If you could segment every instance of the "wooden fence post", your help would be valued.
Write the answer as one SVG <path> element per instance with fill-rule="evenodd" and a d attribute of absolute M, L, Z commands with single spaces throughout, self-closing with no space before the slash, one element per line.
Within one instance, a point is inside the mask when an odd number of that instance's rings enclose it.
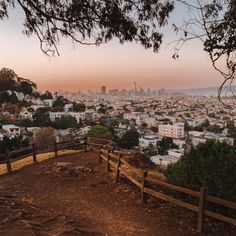
<path fill-rule="evenodd" d="M 84 140 L 84 151 L 87 151 L 87 137 L 85 137 Z"/>
<path fill-rule="evenodd" d="M 110 159 L 110 155 L 108 154 L 110 154 L 110 150 L 107 150 L 107 170 L 109 173 L 110 169 L 110 162 L 109 164 Z"/>
<path fill-rule="evenodd" d="M 121 160 L 122 154 L 119 154 L 117 165 L 116 169 L 115 178 L 115 183 L 119 182 L 118 181 L 120 170 L 119 169 L 121 165 Z"/>
<path fill-rule="evenodd" d="M 57 142 L 55 140 L 54 144 L 55 152 L 55 157 L 58 157 L 57 148 Z"/>
<path fill-rule="evenodd" d="M 37 161 L 36 155 L 36 151 L 35 144 L 32 144 L 33 152 L 33 162 L 36 163 Z"/>
<path fill-rule="evenodd" d="M 148 173 L 147 171 L 143 171 L 142 174 L 141 190 L 141 196 L 142 202 L 146 203 L 147 202 L 147 198 L 148 196 L 144 191 L 145 186 L 146 188 L 146 182 L 145 178 L 147 177 Z"/>
<path fill-rule="evenodd" d="M 99 157 L 99 163 L 102 163 L 102 156 L 101 158 L 102 152 L 100 148 Z"/>
<path fill-rule="evenodd" d="M 201 235 L 203 233 L 204 229 L 204 210 L 205 202 L 206 188 L 204 187 L 203 186 L 200 190 L 199 206 L 198 219 L 198 231 Z"/>
<path fill-rule="evenodd" d="M 11 165 L 10 157 L 10 153 L 9 150 L 6 150 L 6 160 L 7 172 L 10 173 L 12 172 Z"/>

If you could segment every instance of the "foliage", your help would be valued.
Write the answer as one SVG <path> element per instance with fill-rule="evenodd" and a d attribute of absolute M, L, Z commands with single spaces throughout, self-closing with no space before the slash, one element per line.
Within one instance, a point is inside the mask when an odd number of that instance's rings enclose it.
<path fill-rule="evenodd" d="M 107 139 L 112 140 L 114 139 L 113 134 L 111 132 L 108 127 L 100 125 L 94 125 L 96 126 L 92 126 L 90 131 L 88 132 L 87 136 L 93 138 Z"/>
<path fill-rule="evenodd" d="M 67 116 L 63 116 L 60 118 L 56 118 L 54 125 L 53 123 L 54 128 L 59 129 L 66 129 L 76 127 L 74 126 L 78 123 L 77 122 L 76 118 L 70 115 L 65 115 Z"/>
<path fill-rule="evenodd" d="M 34 142 L 37 147 L 48 147 L 53 146 L 55 141 L 56 141 L 56 134 L 57 134 L 55 129 L 51 127 L 44 127 L 35 132 L 33 139 Z"/>
<path fill-rule="evenodd" d="M 32 95 L 34 87 L 35 88 L 36 88 L 36 84 L 35 84 L 30 81 L 26 80 L 22 78 L 18 78 L 19 81 L 19 79 L 23 80 L 19 82 L 19 86 L 16 91 L 22 92 L 24 95 L 29 94 L 27 95 Z"/>
<path fill-rule="evenodd" d="M 165 171 L 165 175 L 167 179 L 170 183 L 186 187 L 195 190 L 199 191 L 200 187 L 204 186 L 208 188 L 208 192 L 213 195 L 226 199 L 234 201 L 236 200 L 236 188 L 235 184 L 236 180 L 236 146 L 231 146 L 225 143 L 216 142 L 208 141 L 204 144 L 199 144 L 196 148 L 192 148 L 190 152 L 182 157 L 177 163 L 169 165 Z"/>
<path fill-rule="evenodd" d="M 170 137 L 163 137 L 158 146 L 158 153 L 161 155 L 167 155 L 168 153 L 167 151 L 170 149 L 174 148 L 178 148 L 178 146 L 174 143 L 172 138 Z"/>
<path fill-rule="evenodd" d="M 208 53 L 212 63 L 213 67 L 224 77 L 224 81 L 219 89 L 219 99 L 224 86 L 229 86 L 230 91 L 232 89 L 230 85 L 235 78 L 236 60 L 235 54 L 236 46 L 235 42 L 236 36 L 236 0 L 221 1 L 223 0 L 213 0 L 205 1 L 201 0 L 187 1 L 181 1 L 175 0 L 185 4 L 193 17 L 192 16 L 189 20 L 185 20 L 185 24 L 181 27 L 174 26 L 175 31 L 181 31 L 183 35 L 177 43 L 175 50 L 174 59 L 178 58 L 178 51 L 182 48 L 183 44 L 190 40 L 195 39 L 200 39 L 204 46 L 204 50 Z M 226 63 L 222 67 L 222 59 Z"/>
<path fill-rule="evenodd" d="M 0 71 L 0 92 L 9 90 L 12 91 L 22 92 L 22 93 L 31 95 L 33 93 L 33 89 L 37 87 L 36 84 L 31 81 L 17 76 L 17 74 L 11 69 L 6 68 L 2 68 Z M 0 14 L 1 12 L 1 7 L 0 9 Z"/>
<path fill-rule="evenodd" d="M 233 121 L 228 121 L 226 125 L 226 127 L 228 130 L 228 135 L 233 138 L 236 138 L 236 128 Z"/>
<path fill-rule="evenodd" d="M 223 129 L 223 128 L 220 127 L 214 124 L 215 125 L 210 125 L 205 129 L 208 131 L 218 133 L 222 133 Z"/>
<path fill-rule="evenodd" d="M 1 92 L 0 93 L 0 103 L 4 103 L 4 102 L 13 104 L 17 104 L 18 103 L 18 99 L 15 93 L 13 92 L 8 93 L 7 91 L 3 91 Z"/>
<path fill-rule="evenodd" d="M 45 93 L 41 95 L 41 99 L 44 100 L 49 99 L 53 99 L 53 97 L 51 93 L 52 92 L 46 91 Z"/>
<path fill-rule="evenodd" d="M 197 131 L 201 132 L 207 129 L 210 125 L 209 120 L 207 119 L 205 119 L 203 123 L 195 127 L 194 128 L 195 131 Z"/>
<path fill-rule="evenodd" d="M 158 127 L 152 126 L 150 129 L 155 133 L 159 132 L 158 131 Z"/>
<path fill-rule="evenodd" d="M 34 126 L 34 124 L 31 120 L 27 119 L 20 119 L 17 123 L 18 126 L 23 127 L 30 127 Z"/>
<path fill-rule="evenodd" d="M 0 71 L 0 91 L 14 90 L 13 89 L 15 88 L 16 82 L 16 78 L 17 76 L 13 70 L 6 68 L 2 68 Z"/>
<path fill-rule="evenodd" d="M 75 128 L 71 128 L 69 131 L 68 137 L 66 137 L 70 140 L 73 140 L 77 142 L 81 142 L 83 137 L 83 136 L 80 129 Z"/>
<path fill-rule="evenodd" d="M 0 140 L 0 153 L 3 153 L 7 150 L 19 149 L 21 145 L 20 139 L 16 138 L 17 137 L 11 138 L 9 138 L 5 136 L 4 135 L 3 140 Z"/>
<path fill-rule="evenodd" d="M 41 48 L 46 55 L 51 55 L 58 51 L 56 45 L 60 41 L 60 36 L 69 37 L 81 44 L 91 45 L 92 44 L 99 45 L 102 43 L 110 41 L 113 38 L 118 38 L 121 43 L 133 41 L 138 42 L 146 48 L 153 48 L 154 52 L 158 50 L 162 41 L 162 34 L 158 32 L 157 28 L 166 25 L 166 20 L 174 7 L 172 1 L 167 0 L 163 0 L 145 1 L 147 0 L 135 1 L 124 0 L 116 1 L 105 1 L 101 0 L 79 1 L 48 0 L 43 2 L 38 0 L 27 0 L 23 1 L 16 1 L 23 10 L 25 14 L 24 33 L 29 36 L 35 34 L 40 41 Z M 8 15 L 9 8 L 15 7 L 15 0 L 2 0 L 0 7 L 0 19 L 5 19 Z"/>
<path fill-rule="evenodd" d="M 148 128 L 148 124 L 144 122 L 141 124 L 142 129 L 143 128 Z"/>
<path fill-rule="evenodd" d="M 106 110 L 107 111 L 105 106 L 101 106 L 97 111 L 99 113 L 106 114 Z"/>
<path fill-rule="evenodd" d="M 83 103 L 73 103 L 73 111 L 76 112 L 84 112 L 86 108 L 86 105 Z"/>
<path fill-rule="evenodd" d="M 135 112 L 144 112 L 144 107 L 140 106 L 139 106 L 135 108 Z"/>
<path fill-rule="evenodd" d="M 33 117 L 34 126 L 43 127 L 51 126 L 51 121 L 49 117 L 48 108 L 38 108 Z"/>
<path fill-rule="evenodd" d="M 133 147 L 138 146 L 139 142 L 139 134 L 136 129 L 131 129 L 127 131 L 126 132 L 118 141 L 118 146 L 120 146 L 122 148 L 131 149 Z"/>
<path fill-rule="evenodd" d="M 69 102 L 68 99 L 67 99 L 62 96 L 58 96 L 54 102 L 53 105 L 53 107 L 58 107 L 62 108 Z"/>

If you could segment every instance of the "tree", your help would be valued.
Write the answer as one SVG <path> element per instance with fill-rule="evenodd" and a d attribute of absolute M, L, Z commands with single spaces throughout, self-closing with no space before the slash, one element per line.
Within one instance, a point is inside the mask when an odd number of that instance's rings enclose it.
<path fill-rule="evenodd" d="M 43 1 L 35 0 L 20 0 L 16 2 L 23 10 L 25 14 L 24 33 L 28 36 L 34 34 L 38 37 L 42 51 L 47 55 L 58 54 L 57 45 L 60 39 L 60 36 L 72 38 L 76 42 L 87 45 L 99 45 L 102 43 L 107 42 L 113 38 L 118 38 L 121 43 L 133 41 L 138 42 L 146 48 L 153 48 L 154 51 L 157 51 L 162 41 L 162 34 L 156 29 L 165 25 L 168 17 L 174 7 L 172 1 L 164 0 L 145 1 L 147 0 L 135 1 L 123 0 L 117 1 L 89 0 L 83 1 L 66 1 L 60 0 L 56 1 L 52 0 Z M 0 19 L 4 19 L 8 17 L 9 8 L 15 8 L 15 0 L 2 0 L 0 7 Z"/>
<path fill-rule="evenodd" d="M 186 23 L 181 27 L 173 26 L 176 31 L 181 31 L 183 35 L 177 42 L 174 55 L 173 56 L 175 59 L 179 57 L 179 51 L 186 42 L 193 39 L 199 39 L 202 41 L 204 49 L 208 54 L 214 68 L 225 78 L 219 89 L 218 95 L 220 99 L 221 93 L 225 86 L 229 86 L 230 90 L 232 89 L 230 85 L 231 85 L 235 78 L 236 60 L 235 54 L 236 46 L 235 42 L 236 36 L 236 0 L 230 0 L 226 1 L 218 0 L 214 0 L 202 1 L 204 0 L 184 1 L 176 0 L 176 2 L 181 2 L 185 4 L 194 17 L 185 21 Z M 225 63 L 225 67 L 221 65 L 223 60 Z"/>
<path fill-rule="evenodd" d="M 221 73 L 225 79 L 219 90 L 219 96 L 224 86 L 228 83 L 232 83 L 235 78 L 236 59 L 235 54 L 236 22 L 236 4 L 235 0 L 229 0 L 225 1 L 219 0 L 195 0 L 191 1 L 179 0 L 154 0 L 150 1 L 144 0 L 137 1 L 123 0 L 116 1 L 92 0 L 77 1 L 51 0 L 40 1 L 38 0 L 2 0 L 0 3 L 0 19 L 4 20 L 8 17 L 10 9 L 15 8 L 17 3 L 22 9 L 25 15 L 24 32 L 27 36 L 36 35 L 40 42 L 41 49 L 45 54 L 50 55 L 59 54 L 57 47 L 61 37 L 69 37 L 74 41 L 81 44 L 90 45 L 99 45 L 107 42 L 114 38 L 118 38 L 120 43 L 136 41 L 146 48 L 152 48 L 156 53 L 161 45 L 163 36 L 159 28 L 165 26 L 170 15 L 174 8 L 174 5 L 181 4 L 188 7 L 190 14 L 194 18 L 184 19 L 184 24 L 181 28 L 173 24 L 173 30 L 182 32 L 182 36 L 177 42 L 173 58 L 179 58 L 179 51 L 185 42 L 196 38 L 201 40 L 203 44 L 204 50 L 208 53 L 214 68 Z M 223 71 L 219 66 L 222 58 L 226 64 L 227 71 Z"/>
<path fill-rule="evenodd" d="M 47 91 L 43 94 L 42 94 L 41 98 L 42 100 L 49 99 L 53 99 L 52 93 L 48 91 Z"/>
<path fill-rule="evenodd" d="M 170 137 L 163 137 L 158 146 L 158 153 L 161 155 L 167 155 L 168 153 L 167 151 L 170 149 L 174 148 L 178 148 L 178 146 L 174 143 L 172 138 Z"/>
<path fill-rule="evenodd" d="M 80 143 L 82 140 L 83 136 L 81 130 L 77 128 L 71 128 L 69 131 L 69 133 L 67 137 L 69 140 L 73 140 Z"/>
<path fill-rule="evenodd" d="M 22 127 L 32 127 L 34 123 L 32 123 L 34 122 L 28 119 L 22 119 L 18 121 L 17 124 L 18 125 Z"/>
<path fill-rule="evenodd" d="M 226 127 L 228 130 L 228 135 L 233 138 L 236 138 L 236 128 L 233 121 L 228 121 L 226 125 Z"/>
<path fill-rule="evenodd" d="M 0 71 L 0 91 L 14 90 L 16 85 L 16 80 L 17 76 L 15 72 L 11 69 L 6 68 L 2 68 Z"/>
<path fill-rule="evenodd" d="M 33 94 L 34 88 L 37 88 L 37 85 L 31 81 L 23 78 L 18 77 L 17 79 L 18 81 L 18 86 L 17 91 L 21 92 L 26 95 L 26 94 L 31 95 Z"/>
<path fill-rule="evenodd" d="M 236 152 L 236 147 L 228 145 L 227 143 L 223 143 L 211 141 L 207 141 L 205 144 L 201 143 L 196 148 L 192 148 L 190 152 L 181 157 L 177 163 L 169 165 L 164 173 L 167 179 L 170 183 L 186 187 L 194 190 L 199 191 L 200 187 L 204 186 L 208 188 L 208 193 L 222 198 L 234 201 L 236 200 L 236 187 L 234 183 L 236 182 L 236 160 L 235 156 Z"/>
<path fill-rule="evenodd" d="M 55 122 L 53 126 L 55 127 L 53 128 L 60 129 L 66 129 L 76 127 L 74 126 L 78 123 L 77 122 L 76 118 L 70 115 L 65 115 L 67 116 L 63 116 L 60 118 L 56 118 Z"/>
<path fill-rule="evenodd" d="M 114 139 L 113 135 L 110 131 L 108 127 L 100 125 L 94 125 L 96 126 L 92 126 L 90 131 L 88 132 L 87 136 L 93 138 L 107 139 L 112 140 Z"/>
<path fill-rule="evenodd" d="M 73 103 L 73 111 L 78 112 L 84 112 L 86 108 L 86 105 L 83 103 Z"/>
<path fill-rule="evenodd" d="M 1 92 L 0 93 L 0 103 L 4 103 L 5 102 L 9 103 L 16 104 L 19 102 L 17 97 L 15 93 L 13 92 L 9 94 L 7 91 L 3 91 Z"/>
<path fill-rule="evenodd" d="M 158 131 L 158 127 L 154 126 L 153 125 L 150 129 L 155 133 L 159 132 Z"/>
<path fill-rule="evenodd" d="M 54 145 L 54 143 L 56 140 L 56 134 L 57 136 L 56 130 L 50 127 L 46 127 L 42 128 L 36 132 L 35 133 L 33 139 L 34 142 L 37 147 L 44 147 L 46 148 Z"/>
<path fill-rule="evenodd" d="M 118 141 L 118 146 L 120 146 L 122 148 L 131 149 L 131 148 L 139 145 L 139 134 L 136 129 L 131 129 L 127 131 L 126 132 Z"/>
<path fill-rule="evenodd" d="M 68 99 L 67 99 L 62 96 L 58 96 L 54 102 L 53 105 L 53 107 L 57 107 L 62 108 L 69 102 Z"/>
<path fill-rule="evenodd" d="M 36 88 L 37 86 L 36 84 L 31 81 L 30 80 L 19 77 L 17 75 L 12 69 L 4 68 L 3 67 L 0 71 L 0 92 L 3 91 L 12 90 L 10 91 L 24 92 L 22 93 L 31 95 L 33 92 L 33 88 Z"/>
<path fill-rule="evenodd" d="M 19 149 L 21 145 L 20 142 L 20 141 L 17 137 L 9 138 L 6 136 L 3 137 L 3 140 L 0 141 L 0 153 L 5 153 L 6 149 L 7 150 Z"/>
<path fill-rule="evenodd" d="M 50 119 L 48 111 L 50 110 L 47 108 L 40 108 L 38 109 L 37 110 L 33 116 L 33 122 L 35 126 L 44 127 L 51 126 L 51 122 L 52 123 Z"/>

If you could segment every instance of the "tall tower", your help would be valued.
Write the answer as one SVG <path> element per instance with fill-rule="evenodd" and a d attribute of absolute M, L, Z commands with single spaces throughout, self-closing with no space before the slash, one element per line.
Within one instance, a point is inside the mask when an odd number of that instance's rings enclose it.
<path fill-rule="evenodd" d="M 133 85 L 133 89 L 135 96 L 137 93 L 137 85 L 135 81 L 134 81 Z"/>
<path fill-rule="evenodd" d="M 104 86 L 102 86 L 100 90 L 100 94 L 102 95 L 106 95 L 106 87 Z"/>

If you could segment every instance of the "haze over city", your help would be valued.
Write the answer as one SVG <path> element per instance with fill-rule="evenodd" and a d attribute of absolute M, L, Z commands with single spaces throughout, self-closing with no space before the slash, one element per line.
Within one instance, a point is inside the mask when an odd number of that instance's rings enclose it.
<path fill-rule="evenodd" d="M 213 69 L 207 55 L 202 51 L 201 43 L 197 41 L 193 41 L 188 44 L 181 50 L 179 60 L 172 59 L 173 50 L 172 52 L 173 45 L 167 45 L 179 37 L 174 32 L 171 24 L 182 21 L 179 17 L 183 10 L 177 9 L 170 19 L 168 26 L 165 30 L 165 37 L 159 53 L 155 53 L 150 50 L 146 50 L 138 44 L 132 43 L 119 44 L 116 40 L 98 47 L 94 46 L 87 46 L 75 45 L 68 39 L 63 39 L 58 46 L 61 56 L 50 58 L 44 55 L 40 49 L 38 39 L 34 36 L 28 38 L 22 34 L 23 27 L 22 25 L 23 19 L 22 12 L 19 8 L 11 12 L 9 20 L 0 22 L 0 34 L 5 36 L 0 39 L 0 49 L 1 53 L 0 62 L 0 68 L 5 67 L 12 68 L 16 73 L 37 83 L 39 90 L 67 90 L 76 91 L 86 89 L 96 89 L 103 85 L 110 89 L 117 88 L 119 89 L 132 87 L 132 81 L 136 80 L 138 85 L 144 88 L 153 88 L 157 89 L 163 87 L 174 89 L 196 88 L 203 87 L 219 86 L 222 81 L 222 77 Z"/>

